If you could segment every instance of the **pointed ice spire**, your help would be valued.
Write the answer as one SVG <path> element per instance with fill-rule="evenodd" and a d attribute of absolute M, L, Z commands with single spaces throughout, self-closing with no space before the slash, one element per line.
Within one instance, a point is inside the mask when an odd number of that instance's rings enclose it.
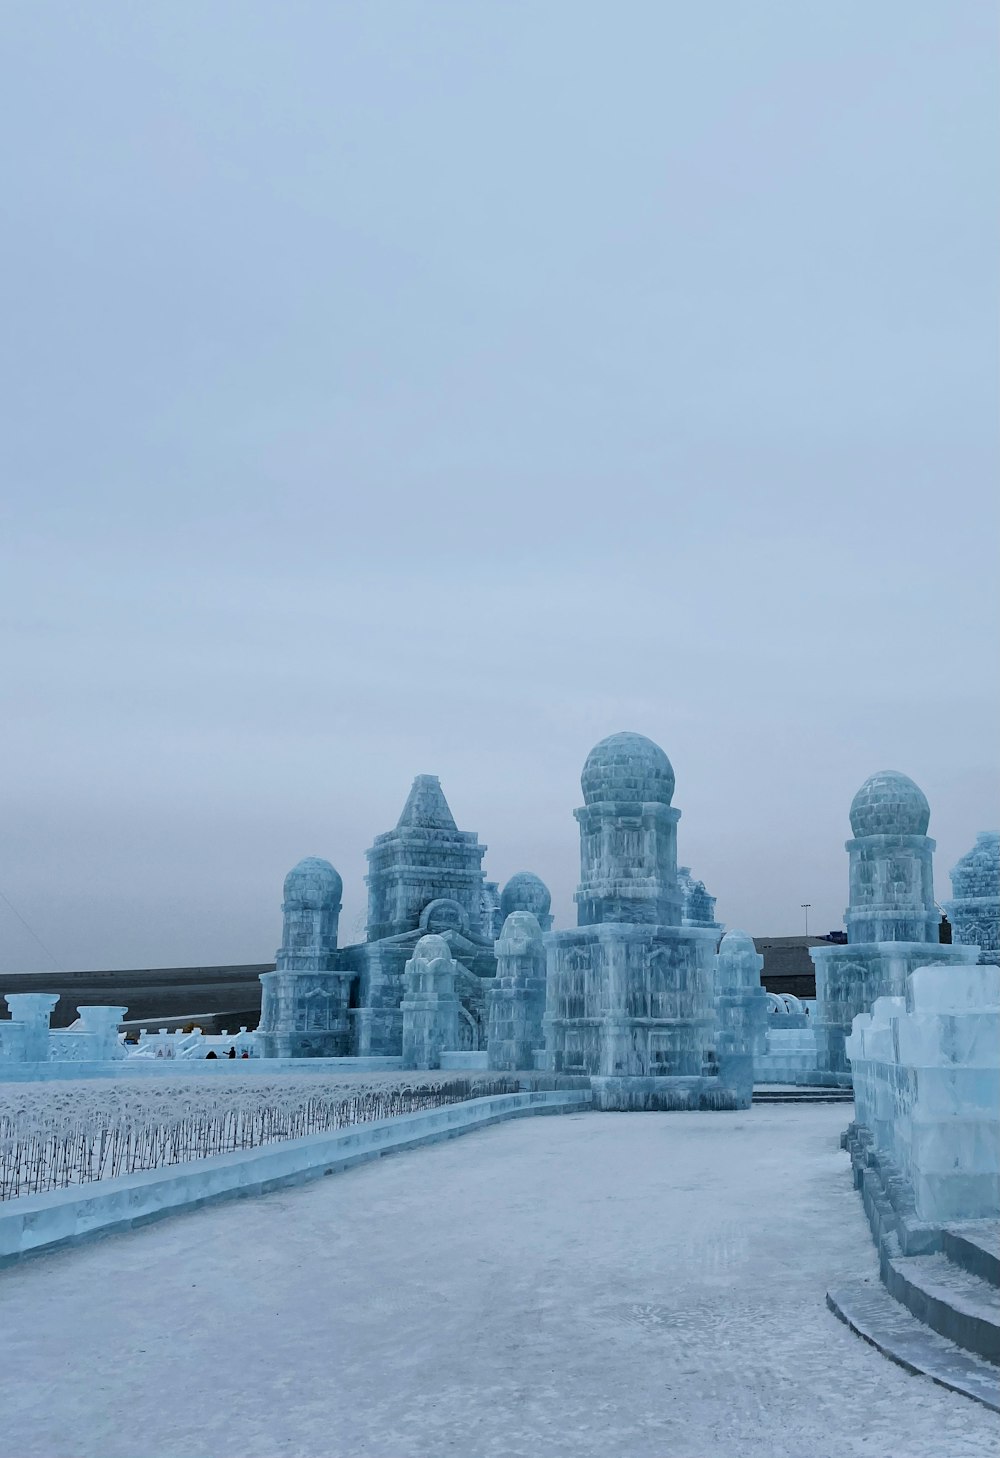
<path fill-rule="evenodd" d="M 457 831 L 457 827 L 440 785 L 438 777 L 433 775 L 418 775 L 415 779 L 397 825 L 397 829 L 407 828 L 442 829 Z"/>

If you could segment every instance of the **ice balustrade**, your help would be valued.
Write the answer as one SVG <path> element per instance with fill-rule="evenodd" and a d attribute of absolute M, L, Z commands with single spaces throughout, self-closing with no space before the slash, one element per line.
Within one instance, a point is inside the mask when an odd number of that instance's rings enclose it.
<path fill-rule="evenodd" d="M 845 1046 L 854 1080 L 856 1117 L 852 1137 L 873 1151 L 898 1209 L 911 1209 L 919 1221 L 935 1223 L 993 1217 L 1000 1206 L 1000 966 L 929 964 L 909 974 L 904 995 L 878 998 L 869 1014 L 856 1015 Z"/>
<path fill-rule="evenodd" d="M 99 1063 L 138 1059 L 202 1059 L 208 1057 L 254 1058 L 260 1056 L 259 1036 L 242 1026 L 238 1033 L 205 1034 L 198 1027 L 189 1032 L 141 1029 L 137 1044 L 126 1043 L 119 1028 L 128 1010 L 124 1005 L 86 1005 L 78 1007 L 78 1018 L 66 1029 L 51 1029 L 50 1019 L 59 997 L 54 994 L 8 994 L 5 998 L 11 1015 L 9 1020 L 0 1020 L 0 1062 L 36 1064 Z"/>

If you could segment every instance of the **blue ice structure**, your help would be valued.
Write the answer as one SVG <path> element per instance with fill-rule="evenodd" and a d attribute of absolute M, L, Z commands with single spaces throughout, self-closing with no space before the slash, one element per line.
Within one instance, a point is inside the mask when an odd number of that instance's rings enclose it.
<path fill-rule="evenodd" d="M 676 829 L 680 812 L 671 805 L 675 780 L 670 761 L 659 746 L 637 733 L 617 733 L 600 742 L 587 757 L 581 777 L 584 805 L 574 813 L 580 828 L 581 875 L 576 899 L 578 925 L 575 930 L 551 932 L 547 940 L 547 1003 L 544 1021 L 546 1066 L 557 1073 L 590 1075 L 597 1107 L 612 1109 L 661 1109 L 726 1106 L 727 1096 L 715 1071 L 714 1052 L 716 1032 L 713 984 L 717 929 L 682 925 L 682 894 L 677 880 Z"/>
<path fill-rule="evenodd" d="M 925 795 L 908 776 L 891 770 L 872 775 L 855 795 L 849 815 L 854 838 L 848 841 L 850 902 L 845 915 L 848 943 L 811 948 L 817 981 L 817 1082 L 850 1087 L 851 1076 L 844 1046 L 855 1016 L 869 1013 L 877 998 L 903 996 L 908 973 L 931 961 L 957 967 L 977 962 L 978 947 L 939 945 L 940 916 L 934 900 L 932 859 L 935 843 L 927 835 L 930 813 Z"/>
<path fill-rule="evenodd" d="M 343 884 L 340 875 L 329 862 L 315 856 L 300 861 L 288 874 L 284 882 L 282 943 L 276 955 L 276 970 L 262 975 L 262 1008 L 258 1032 L 262 1057 L 344 1056 L 350 1044 L 349 998 L 352 977 L 337 968 L 337 943 Z"/>
<path fill-rule="evenodd" d="M 504 920 L 515 912 L 526 912 L 535 917 L 542 932 L 548 932 L 552 928 L 551 895 L 543 881 L 534 873 L 523 871 L 512 876 L 503 888 L 500 898 L 500 909 Z"/>
<path fill-rule="evenodd" d="M 546 956 L 541 925 L 536 915 L 526 910 L 513 910 L 507 916 L 496 945 L 497 972 L 488 994 L 488 1068 L 505 1071 L 530 1070 L 534 1067 L 534 1053 L 544 1045 L 543 1024 L 546 996 Z"/>
<path fill-rule="evenodd" d="M 119 1027 L 126 1014 L 127 1007 L 114 1005 L 85 1005 L 78 1007 L 78 1017 L 70 1026 L 60 1029 L 50 1028 L 51 1016 L 59 1000 L 59 993 L 24 993 L 5 995 L 11 1019 L 0 1022 L 0 1063 L 34 1064 L 42 1077 L 59 1076 L 59 1065 L 70 1063 L 113 1063 L 127 1058 Z"/>
<path fill-rule="evenodd" d="M 10 1014 L 10 1022 L 0 1023 L 0 1054 L 13 1061 L 39 1063 L 49 1061 L 50 1017 L 59 999 L 58 994 L 37 993 L 5 994 L 5 998 Z"/>
<path fill-rule="evenodd" d="M 737 1095 L 737 1107 L 750 1107 L 756 1064 L 767 1049 L 768 995 L 761 984 L 760 977 L 764 958 L 757 952 L 752 938 L 741 930 L 732 930 L 723 937 L 715 961 L 714 993 L 718 1023 L 716 1053 L 720 1077 Z"/>
<path fill-rule="evenodd" d="M 403 1056 L 405 1002 L 421 1001 L 429 972 L 410 966 L 422 937 L 442 938 L 449 949 L 459 1014 L 449 1052 L 486 1052 L 487 995 L 496 971 L 495 947 L 504 919 L 514 910 L 532 912 L 544 928 L 551 924 L 549 891 L 530 871 L 516 874 L 502 890 L 483 874 L 485 848 L 475 833 L 459 830 L 436 775 L 418 775 L 394 829 L 377 836 L 369 852 L 367 936 L 364 942 L 338 948 L 337 931 L 343 884 L 329 862 L 309 858 L 288 873 L 283 906 L 284 930 L 274 972 L 262 975 L 261 1055 L 266 1056 Z"/>
<path fill-rule="evenodd" d="M 1000 962 L 1000 832 L 980 832 L 974 847 L 961 858 L 950 873 L 953 899 L 944 905 L 953 926 L 953 942 L 962 945 L 976 945 L 981 949 L 980 961 L 989 964 Z"/>
<path fill-rule="evenodd" d="M 404 971 L 404 995 L 400 1007 L 402 1022 L 402 1066 L 407 1069 L 432 1069 L 441 1067 L 441 1052 L 458 1048 L 462 1008 L 456 990 L 456 965 L 448 943 L 443 936 L 428 933 L 418 940 Z"/>
<path fill-rule="evenodd" d="M 690 926 L 710 926 L 722 931 L 715 919 L 716 898 L 708 893 L 703 881 L 697 880 L 692 876 L 690 867 L 679 867 L 677 875 L 682 897 L 682 924 Z"/>
<path fill-rule="evenodd" d="M 1000 966 L 986 965 L 958 967 L 930 962 L 908 976 L 903 995 L 876 999 L 871 1012 L 856 1017 L 846 1045 L 853 1069 L 855 1092 L 855 1121 L 851 1131 L 866 1146 L 878 1151 L 879 1184 L 886 1186 L 896 1213 L 929 1223 L 995 1217 L 1000 1208 Z"/>

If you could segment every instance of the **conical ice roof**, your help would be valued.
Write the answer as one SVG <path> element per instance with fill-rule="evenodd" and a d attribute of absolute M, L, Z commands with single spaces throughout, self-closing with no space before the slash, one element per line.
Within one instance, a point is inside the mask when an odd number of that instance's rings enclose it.
<path fill-rule="evenodd" d="M 419 775 L 415 778 L 397 825 L 397 829 L 435 829 L 457 831 L 457 826 L 442 790 L 437 775 Z"/>

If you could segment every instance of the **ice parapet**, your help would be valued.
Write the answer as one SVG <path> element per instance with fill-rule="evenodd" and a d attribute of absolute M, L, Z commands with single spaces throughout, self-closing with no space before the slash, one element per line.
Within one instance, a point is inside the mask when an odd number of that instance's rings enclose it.
<path fill-rule="evenodd" d="M 995 1217 L 1000 1204 L 1000 966 L 932 964 L 914 970 L 905 981 L 905 995 L 877 998 L 871 1012 L 856 1016 L 845 1046 L 854 1076 L 856 1124 L 866 1130 L 884 1167 L 897 1171 L 918 1220 L 935 1223 Z"/>

